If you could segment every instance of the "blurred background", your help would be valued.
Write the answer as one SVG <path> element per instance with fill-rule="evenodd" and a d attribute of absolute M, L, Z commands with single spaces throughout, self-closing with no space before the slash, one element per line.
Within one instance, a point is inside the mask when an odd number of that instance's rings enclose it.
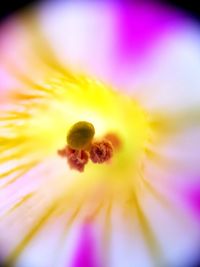
<path fill-rule="evenodd" d="M 191 0 L 186 1 L 180 0 L 158 0 L 154 2 L 166 3 L 171 5 L 186 12 L 191 16 L 193 16 L 195 19 L 200 20 L 200 8 L 199 1 Z M 1 20 L 5 18 L 14 12 L 18 10 L 31 4 L 32 3 L 40 2 L 43 0 L 5 0 L 7 1 L 3 1 L 3 5 L 1 2 L 0 15 L 0 20 Z M 63 1 L 67 1 L 69 0 L 65 0 Z M 141 2 L 139 0 L 137 1 Z M 145 0 L 147 1 L 149 0 Z"/>
<path fill-rule="evenodd" d="M 157 2 L 170 4 L 171 5 L 188 13 L 196 19 L 200 20 L 200 8 L 199 1 L 192 0 L 188 1 L 176 0 L 158 0 Z M 33 3 L 41 2 L 43 0 L 7 0 L 2 3 L 1 2 L 0 15 L 0 20 L 2 20 L 16 11 Z M 69 1 L 67 0 L 62 0 L 65 1 Z M 140 1 L 138 0 L 140 2 L 144 0 L 142 0 Z M 145 1 L 148 2 L 148 0 Z"/>

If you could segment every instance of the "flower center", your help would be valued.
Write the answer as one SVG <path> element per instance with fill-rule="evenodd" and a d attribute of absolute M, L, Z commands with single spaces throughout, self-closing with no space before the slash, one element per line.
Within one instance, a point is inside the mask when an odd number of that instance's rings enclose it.
<path fill-rule="evenodd" d="M 78 76 L 71 79 L 64 75 L 51 77 L 43 84 L 44 90 L 36 99 L 34 91 L 34 98 L 30 101 L 20 95 L 18 97 L 19 105 L 24 107 L 20 114 L 20 120 L 23 121 L 23 128 L 21 123 L 12 135 L 16 137 L 18 135 L 27 137 L 31 146 L 26 149 L 32 149 L 34 157 L 38 160 L 48 157 L 54 156 L 58 149 L 69 146 L 69 150 L 65 151 L 60 151 L 59 154 L 64 156 L 68 161 L 77 163 L 79 170 L 84 170 L 83 165 L 88 164 L 81 176 L 87 179 L 94 176 L 96 180 L 109 177 L 109 181 L 118 180 L 124 181 L 128 177 L 132 177 L 137 172 L 142 160 L 149 134 L 149 128 L 148 115 L 136 101 L 128 95 L 114 90 L 108 86 L 98 81 L 92 80 L 86 77 Z M 94 145 L 93 149 L 90 151 L 91 140 Z M 99 164 L 103 162 L 109 162 L 109 164 Z M 27 118 L 24 116 L 29 112 Z M 20 131 L 16 130 L 20 127 Z M 36 146 L 31 144 L 38 144 Z"/>
<path fill-rule="evenodd" d="M 109 172 L 113 173 L 112 177 L 123 177 L 134 174 L 138 169 L 141 164 L 149 134 L 149 128 L 148 115 L 136 101 L 128 95 L 113 90 L 107 86 L 96 81 L 88 79 L 78 80 L 77 84 L 69 83 L 64 79 L 58 79 L 54 82 L 51 82 L 51 88 L 53 85 L 55 94 L 52 103 L 47 103 L 50 108 L 50 114 L 47 119 L 44 112 L 37 122 L 40 120 L 40 131 L 45 125 L 45 131 L 49 134 L 45 136 L 44 144 L 48 140 L 48 149 L 51 154 L 59 149 L 64 148 L 68 145 L 70 149 L 78 150 L 82 150 L 82 154 L 71 151 L 70 161 L 77 159 L 78 164 L 86 164 L 85 173 L 95 177 L 104 175 L 107 177 Z M 109 141 L 114 148 L 114 152 L 104 145 L 95 142 L 102 142 L 105 140 Z M 96 145 L 91 154 L 88 149 L 91 145 L 91 141 Z M 105 163 L 109 161 L 109 164 L 93 164 L 101 162 L 103 157 L 106 158 Z M 107 151 L 107 156 L 110 152 L 110 162 L 105 155 L 105 151 Z M 46 129 L 49 124 L 51 130 Z M 69 155 L 69 152 L 62 153 Z M 66 140 L 66 132 L 67 134 L 67 143 Z M 44 115 L 46 119 L 42 119 Z M 83 170 L 82 166 L 79 170 Z"/>
<path fill-rule="evenodd" d="M 89 159 L 94 163 L 103 164 L 101 163 L 109 162 L 113 155 L 113 151 L 115 146 L 119 147 L 120 142 L 117 137 L 113 134 L 108 134 L 101 140 L 93 142 L 93 138 L 95 133 L 95 127 L 90 123 L 85 121 L 81 121 L 74 124 L 69 131 L 67 135 L 67 144 L 62 150 L 58 150 L 58 154 L 62 157 L 66 157 L 69 167 L 83 173 L 86 164 L 87 164 Z"/>
<path fill-rule="evenodd" d="M 145 148 L 149 138 L 150 127 L 147 113 L 143 109 L 134 99 L 124 93 L 115 91 L 110 87 L 99 82 L 86 77 L 78 76 L 73 78 L 60 74 L 54 74 L 38 87 L 34 87 L 30 90 L 20 91 L 19 95 L 14 95 L 13 109 L 9 110 L 5 116 L 9 124 L 3 128 L 2 135 L 2 140 L 6 140 L 9 152 L 11 147 L 15 146 L 16 148 L 10 158 L 16 157 L 15 154 L 21 157 L 21 165 L 19 168 L 22 172 L 40 162 L 49 158 L 54 160 L 56 155 L 56 163 L 58 158 L 57 153 L 65 159 L 70 167 L 78 171 L 69 173 L 67 167 L 63 169 L 62 161 L 58 172 L 63 175 L 56 176 L 56 182 L 59 188 L 68 188 L 70 182 L 72 192 L 79 197 L 80 191 L 88 196 L 88 192 L 94 192 L 95 199 L 115 196 L 117 198 L 126 198 L 133 188 L 140 188 L 138 185 L 140 181 L 139 173 L 145 154 Z M 59 147 L 64 149 L 58 151 Z M 75 179 L 68 179 L 69 176 Z M 20 150 L 17 149 L 22 144 Z"/>

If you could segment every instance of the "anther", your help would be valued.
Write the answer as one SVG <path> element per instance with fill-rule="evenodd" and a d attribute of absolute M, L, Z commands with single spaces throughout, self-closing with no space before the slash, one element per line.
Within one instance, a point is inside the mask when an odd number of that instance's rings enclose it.
<path fill-rule="evenodd" d="M 105 162 L 109 162 L 113 155 L 114 150 L 118 150 L 121 146 L 121 141 L 115 133 L 108 133 L 104 136 L 102 140 L 98 141 L 93 141 L 93 139 L 95 132 L 94 126 L 90 123 L 85 121 L 79 121 L 72 126 L 67 135 L 67 144 L 62 150 L 58 150 L 58 154 L 62 157 L 67 159 L 68 164 L 71 169 L 74 169 L 80 172 L 83 172 L 86 164 L 88 163 L 89 159 L 94 163 L 100 164 Z"/>
<path fill-rule="evenodd" d="M 91 145 L 90 152 L 90 158 L 93 163 L 103 163 L 110 160 L 113 155 L 113 146 L 111 142 L 107 140 L 101 140 L 103 141 L 95 142 Z"/>
<path fill-rule="evenodd" d="M 105 139 L 111 142 L 115 150 L 119 150 L 122 146 L 122 144 L 120 138 L 114 133 L 110 132 L 108 133 L 104 136 L 104 140 Z"/>
<path fill-rule="evenodd" d="M 59 156 L 64 157 L 68 156 L 67 155 L 67 146 L 62 149 L 59 149 L 57 152 Z"/>
<path fill-rule="evenodd" d="M 67 146 L 63 149 L 58 151 L 58 154 L 62 157 L 66 157 L 67 159 L 68 164 L 71 169 L 78 170 L 79 172 L 83 172 L 86 165 L 89 159 L 89 154 L 87 151 L 83 150 L 77 150 L 73 149 L 68 146 Z"/>

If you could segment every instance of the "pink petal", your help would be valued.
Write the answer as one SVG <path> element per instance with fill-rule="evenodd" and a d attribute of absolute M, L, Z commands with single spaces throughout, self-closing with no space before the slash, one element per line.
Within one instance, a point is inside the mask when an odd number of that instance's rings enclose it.
<path fill-rule="evenodd" d="M 91 3 L 85 2 L 67 3 L 62 2 L 42 7 L 41 12 L 41 25 L 45 33 L 51 44 L 61 61 L 69 67 L 87 72 L 111 83 L 115 85 L 127 84 L 138 76 L 138 65 L 147 63 L 147 58 L 156 50 L 163 38 L 167 38 L 180 29 L 185 22 L 182 17 L 178 12 L 173 12 L 169 9 L 155 4 L 144 4 L 126 3 L 120 4 L 113 1 L 108 2 L 100 1 L 96 1 Z M 143 74 L 146 70 L 142 67 L 141 71 Z"/>
<path fill-rule="evenodd" d="M 81 266 L 88 267 L 98 267 L 99 265 L 97 262 L 97 260 L 95 248 L 95 244 L 94 237 L 92 232 L 92 228 L 90 224 L 85 224 L 82 229 L 81 232 L 80 240 L 78 246 L 73 264 L 71 265 L 74 267 L 83 267 Z"/>
<path fill-rule="evenodd" d="M 156 43 L 160 41 L 167 33 L 175 31 L 183 22 L 182 17 L 178 12 L 175 12 L 166 7 L 162 7 L 158 5 L 150 4 L 137 4 L 132 6 L 128 5 L 121 5 L 117 12 L 118 22 L 117 33 L 116 31 L 117 38 L 116 42 L 119 54 L 118 56 L 123 58 L 125 60 L 130 60 L 130 56 L 134 61 L 143 58 L 148 55 L 154 47 Z"/>
<path fill-rule="evenodd" d="M 195 216 L 199 219 L 200 219 L 200 187 L 198 184 L 195 188 L 194 184 L 193 186 L 188 186 L 188 188 L 185 188 L 183 195 L 184 195 L 184 199 L 189 207 L 191 208 Z"/>

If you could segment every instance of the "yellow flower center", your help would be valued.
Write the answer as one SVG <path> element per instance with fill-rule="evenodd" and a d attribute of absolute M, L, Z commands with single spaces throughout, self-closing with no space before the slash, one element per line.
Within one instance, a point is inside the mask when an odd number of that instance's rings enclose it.
<path fill-rule="evenodd" d="M 31 154 L 32 160 L 39 161 L 57 154 L 58 150 L 66 145 L 66 133 L 70 133 L 72 125 L 79 121 L 88 121 L 95 127 L 95 139 L 100 140 L 107 135 L 116 136 L 120 142 L 120 149 L 116 150 L 110 164 L 93 164 L 89 162 L 86 167 L 84 173 L 79 174 L 85 186 L 93 184 L 94 181 L 101 184 L 105 184 L 108 190 L 114 191 L 125 187 L 129 188 L 131 182 L 131 187 L 138 177 L 138 171 L 141 166 L 145 146 L 148 139 L 149 131 L 148 115 L 136 101 L 129 96 L 113 90 L 113 89 L 99 82 L 83 77 L 68 78 L 63 75 L 59 75 L 56 77 L 50 78 L 44 83 L 40 85 L 40 91 L 38 88 L 23 92 L 18 93 L 15 97 L 15 104 L 17 96 L 17 104 L 14 108 L 17 112 L 18 122 L 11 127 L 7 136 L 14 137 L 16 141 L 22 138 L 25 142 L 25 150 Z M 92 132 L 88 140 L 93 136 L 94 132 Z"/>

